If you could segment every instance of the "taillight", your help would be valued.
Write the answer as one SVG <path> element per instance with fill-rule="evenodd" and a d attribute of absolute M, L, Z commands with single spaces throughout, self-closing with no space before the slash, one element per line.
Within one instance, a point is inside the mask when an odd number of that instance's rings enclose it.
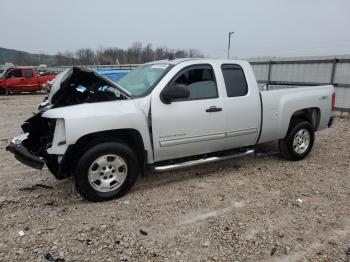
<path fill-rule="evenodd" d="M 335 92 L 333 92 L 332 97 L 332 111 L 335 111 L 335 101 L 336 97 Z"/>

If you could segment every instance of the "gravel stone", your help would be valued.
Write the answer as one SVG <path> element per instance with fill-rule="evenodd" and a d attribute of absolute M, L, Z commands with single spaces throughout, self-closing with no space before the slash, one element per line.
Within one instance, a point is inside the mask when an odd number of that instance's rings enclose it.
<path fill-rule="evenodd" d="M 140 176 L 130 193 L 123 198 L 100 203 L 84 202 L 72 192 L 72 180 L 55 180 L 46 167 L 42 170 L 32 169 L 20 163 L 5 149 L 11 138 L 21 132 L 20 125 L 36 111 L 37 106 L 45 97 L 41 94 L 0 96 L 0 215 L 0 261 L 43 261 L 45 254 L 50 253 L 54 259 L 60 258 L 66 261 L 267 261 L 347 261 L 350 256 L 349 212 L 350 208 L 350 116 L 337 117 L 333 127 L 316 133 L 315 145 L 310 155 L 300 162 L 286 161 L 272 153 L 278 150 L 276 143 L 269 143 L 259 146 L 258 151 L 270 153 L 235 159 L 161 174 L 146 172 L 145 176 Z M 30 187 L 36 184 L 51 186 L 50 190 L 38 187 L 33 191 L 20 191 L 19 188 Z M 23 231 L 26 236 L 20 237 L 18 231 Z M 148 233 L 146 238 L 138 229 Z M 299 198 L 303 201 L 297 204 Z"/>

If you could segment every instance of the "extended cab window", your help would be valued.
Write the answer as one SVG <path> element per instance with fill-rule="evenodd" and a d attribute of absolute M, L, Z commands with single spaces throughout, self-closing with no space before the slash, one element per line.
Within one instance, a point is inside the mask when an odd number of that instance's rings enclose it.
<path fill-rule="evenodd" d="M 244 72 L 242 68 L 238 65 L 224 64 L 226 65 L 222 65 L 222 70 L 226 88 L 228 98 L 229 97 L 233 97 L 242 96 L 246 95 L 248 91 L 248 87 L 246 81 Z"/>
<path fill-rule="evenodd" d="M 218 96 L 216 83 L 213 69 L 209 66 L 203 65 L 205 66 L 197 66 L 193 68 L 186 69 L 177 76 L 173 82 L 173 85 L 178 86 L 184 86 L 188 88 L 190 92 L 190 97 L 185 100 L 206 99 L 215 98 L 219 97 Z"/>
<path fill-rule="evenodd" d="M 33 77 L 33 71 L 30 69 L 24 69 L 24 77 L 29 78 Z"/>
<path fill-rule="evenodd" d="M 17 78 L 22 77 L 22 70 L 20 69 L 15 69 L 11 71 L 7 74 L 6 78 Z"/>

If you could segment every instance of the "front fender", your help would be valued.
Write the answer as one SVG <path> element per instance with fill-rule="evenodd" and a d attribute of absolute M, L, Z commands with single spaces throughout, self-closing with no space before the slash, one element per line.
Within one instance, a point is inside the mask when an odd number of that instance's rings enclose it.
<path fill-rule="evenodd" d="M 73 145 L 82 137 L 89 134 L 110 130 L 127 129 L 136 129 L 141 135 L 145 148 L 148 153 L 148 159 L 153 159 L 152 149 L 150 139 L 148 127 L 147 113 L 134 103 L 134 100 L 123 100 L 119 101 L 105 102 L 89 104 L 83 104 L 58 108 L 49 110 L 43 113 L 43 117 L 48 118 L 63 119 L 64 123 L 60 125 L 56 125 L 54 138 L 52 145 L 48 150 L 48 154 L 57 154 L 61 155 L 65 153 L 69 145 Z M 61 141 L 55 138 L 59 136 Z M 66 143 L 62 143 L 63 139 Z M 63 132 L 65 133 L 63 137 Z"/>

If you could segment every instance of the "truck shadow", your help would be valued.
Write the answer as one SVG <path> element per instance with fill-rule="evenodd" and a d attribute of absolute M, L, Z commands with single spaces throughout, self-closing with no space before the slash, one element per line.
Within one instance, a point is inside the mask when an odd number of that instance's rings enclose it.
<path fill-rule="evenodd" d="M 146 171 L 144 175 L 139 177 L 135 185 L 126 196 L 132 196 L 132 194 L 141 191 L 147 191 L 155 188 L 177 183 L 184 183 L 190 180 L 201 179 L 209 177 L 217 177 L 218 180 L 220 177 L 230 175 L 234 176 L 236 172 L 243 170 L 250 173 L 266 165 L 266 161 L 269 159 L 279 160 L 280 158 L 276 150 L 276 145 L 272 143 L 263 144 L 257 148 L 255 155 L 228 160 L 191 167 L 178 170 L 163 172 Z M 17 192 L 17 196 L 21 198 L 23 197 L 36 198 L 39 194 L 45 201 L 41 204 L 48 205 L 59 206 L 66 205 L 73 202 L 81 202 L 82 198 L 75 192 L 72 179 L 67 179 L 59 181 L 52 177 L 48 170 L 41 171 L 47 175 L 45 179 L 34 179 L 40 184 L 31 184 L 22 185 Z M 38 174 L 39 177 L 44 174 Z"/>

